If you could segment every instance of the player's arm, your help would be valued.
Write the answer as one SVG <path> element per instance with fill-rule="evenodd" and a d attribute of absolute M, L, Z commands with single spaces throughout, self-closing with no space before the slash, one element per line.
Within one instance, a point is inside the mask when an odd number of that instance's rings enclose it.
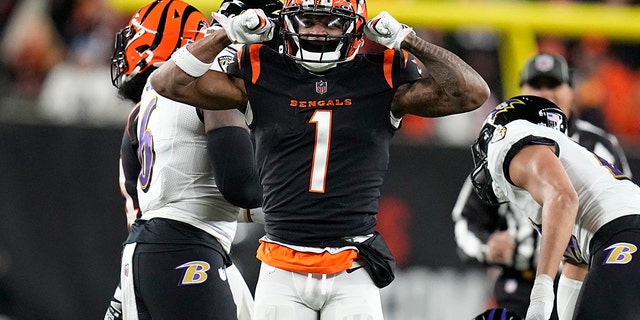
<path fill-rule="evenodd" d="M 555 154 L 552 147 L 545 145 L 528 145 L 516 154 L 509 164 L 509 177 L 515 185 L 528 191 L 537 203 L 542 206 L 542 232 L 539 263 L 537 269 L 538 274 L 546 274 L 553 278 L 556 274 L 566 247 L 569 242 L 577 214 L 578 206 L 578 196 L 569 178 L 560 161 Z"/>
<path fill-rule="evenodd" d="M 401 24 L 394 18 L 386 12 L 382 12 L 367 23 L 364 31 L 368 38 L 385 46 L 396 50 L 405 49 L 417 57 L 424 66 L 423 78 L 412 83 L 404 84 L 398 88 L 392 106 L 392 110 L 397 118 L 407 113 L 427 117 L 436 117 L 465 112 L 473 110 L 479 107 L 489 98 L 490 90 L 483 78 L 470 66 L 455 54 L 443 48 L 428 42 L 417 36 L 410 27 Z"/>
<path fill-rule="evenodd" d="M 141 165 L 137 155 L 137 149 L 139 144 L 136 131 L 139 108 L 139 103 L 132 110 L 129 115 L 126 126 L 124 131 L 120 149 L 119 174 L 119 182 L 121 193 L 125 201 L 125 211 L 128 228 L 139 216 L 139 206 L 137 192 L 137 182 L 141 169 Z"/>
<path fill-rule="evenodd" d="M 536 202 L 542 206 L 542 231 L 536 277 L 530 299 L 530 305 L 527 312 L 526 319 L 548 319 L 552 311 L 554 300 L 553 280 L 556 274 L 566 247 L 569 242 L 577 214 L 578 208 L 578 196 L 569 178 L 560 161 L 555 154 L 553 147 L 546 145 L 530 145 L 522 148 L 512 159 L 508 166 L 508 174 L 513 184 L 528 191 Z"/>
<path fill-rule="evenodd" d="M 253 144 L 242 113 L 237 110 L 224 110 L 222 111 L 204 111 L 205 129 L 207 133 L 207 150 L 218 188 L 225 199 L 234 205 L 244 208 L 254 208 L 262 206 L 262 188 L 260 184 L 255 162 Z"/>
<path fill-rule="evenodd" d="M 176 51 L 168 61 L 161 66 L 149 77 L 153 87 L 159 94 L 173 100 L 179 101 L 199 108 L 215 110 L 241 108 L 246 100 L 244 90 L 236 85 L 226 74 L 208 69 L 215 58 L 225 47 L 231 43 L 223 29 L 208 35 L 201 39 Z"/>
<path fill-rule="evenodd" d="M 402 48 L 410 52 L 417 57 L 424 66 L 423 78 L 417 81 L 400 86 L 394 98 L 393 109 L 395 115 L 400 116 L 407 113 L 427 117 L 438 117 L 470 111 L 479 107 L 489 98 L 490 90 L 483 78 L 470 66 L 455 54 L 443 48 L 428 42 L 412 32 L 408 34 L 402 43 Z"/>
<path fill-rule="evenodd" d="M 210 29 L 209 35 L 176 51 L 168 62 L 164 64 L 151 75 L 151 82 L 154 88 L 158 93 L 171 99 L 183 102 L 200 108 L 212 110 L 232 109 L 237 108 L 241 110 L 246 106 L 246 91 L 224 73 L 209 70 L 216 56 L 226 47 L 232 43 L 247 44 L 268 41 L 273 37 L 274 26 L 261 9 L 248 9 L 241 14 L 230 18 L 218 13 L 214 12 L 215 19 L 222 25 L 221 29 L 214 30 Z"/>

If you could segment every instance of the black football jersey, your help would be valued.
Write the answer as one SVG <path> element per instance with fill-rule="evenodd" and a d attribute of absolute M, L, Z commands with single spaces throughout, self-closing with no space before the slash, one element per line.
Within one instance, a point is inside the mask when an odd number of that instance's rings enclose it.
<path fill-rule="evenodd" d="M 265 46 L 257 44 L 244 47 L 238 54 L 237 61 L 229 67 L 228 73 L 244 79 L 249 100 L 248 121 L 256 142 L 256 160 L 264 192 L 263 210 L 266 214 L 266 230 L 269 235 L 282 241 L 298 244 L 316 244 L 344 237 L 371 233 L 375 226 L 381 187 L 389 159 L 389 142 L 397 128 L 392 125 L 390 115 L 391 102 L 399 85 L 420 79 L 420 72 L 411 55 L 403 51 L 388 50 L 383 53 L 371 55 L 358 55 L 353 61 L 342 63 L 322 74 L 313 74 L 290 59 Z"/>

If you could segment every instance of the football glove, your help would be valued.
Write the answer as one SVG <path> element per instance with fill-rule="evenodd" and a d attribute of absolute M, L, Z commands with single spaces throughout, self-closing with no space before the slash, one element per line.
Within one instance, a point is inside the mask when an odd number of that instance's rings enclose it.
<path fill-rule="evenodd" d="M 241 14 L 230 18 L 222 14 L 215 12 L 211 13 L 215 19 L 225 30 L 228 38 L 234 43 L 239 43 L 244 44 L 265 42 L 272 39 L 274 32 L 274 26 L 271 21 L 261 9 L 249 9 Z"/>
<path fill-rule="evenodd" d="M 548 320 L 551 316 L 554 303 L 554 294 L 553 281 L 551 277 L 545 274 L 541 274 L 536 277 L 530 296 L 530 302 L 525 319 L 528 320 Z"/>
<path fill-rule="evenodd" d="M 123 320 L 122 311 L 122 291 L 120 285 L 118 285 L 110 302 L 107 310 L 104 317 L 104 320 Z"/>
<path fill-rule="evenodd" d="M 410 27 L 400 23 L 388 13 L 383 11 L 375 17 L 368 21 L 364 30 L 365 35 L 371 40 L 374 41 L 391 49 L 400 49 L 402 41 L 414 30 Z"/>

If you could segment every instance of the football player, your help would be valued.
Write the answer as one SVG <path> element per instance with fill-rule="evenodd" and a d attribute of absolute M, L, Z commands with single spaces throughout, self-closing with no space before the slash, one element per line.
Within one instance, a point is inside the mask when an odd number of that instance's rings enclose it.
<path fill-rule="evenodd" d="M 412 28 L 402 24 L 385 12 L 368 21 L 365 0 L 286 0 L 278 21 L 283 44 L 278 51 L 261 44 L 274 38 L 273 23 L 259 10 L 251 10 L 230 19 L 219 19 L 224 29 L 181 49 L 151 77 L 151 83 L 161 95 L 203 108 L 224 109 L 232 106 L 243 111 L 256 140 L 256 157 L 264 193 L 265 231 L 257 255 L 262 263 L 255 294 L 255 319 L 325 319 L 362 318 L 378 320 L 383 318 L 379 290 L 393 280 L 394 259 L 381 236 L 375 231 L 380 191 L 389 160 L 389 143 L 405 114 L 434 117 L 475 110 L 488 99 L 489 88 L 479 74 L 457 56 L 418 37 Z M 218 52 L 231 43 L 245 43 L 227 74 L 209 71 L 209 66 Z M 374 54 L 358 54 L 365 32 L 368 38 L 385 46 L 387 50 Z"/>
<path fill-rule="evenodd" d="M 260 210 L 238 209 L 260 207 L 262 194 L 253 163 L 253 150 L 244 119 L 238 111 L 203 111 L 157 96 L 147 81 L 149 75 L 177 49 L 204 36 L 209 24 L 203 14 L 187 3 L 176 0 L 151 2 L 136 12 L 127 26 L 117 33 L 112 64 L 112 80 L 122 97 L 137 103 L 130 115 L 121 146 L 121 190 L 126 202 L 127 221 L 131 229 L 124 251 L 121 280 L 104 319 L 133 319 L 163 316 L 181 318 L 252 319 L 253 298 L 240 272 L 230 261 L 229 253 L 237 222 L 261 221 Z M 223 2 L 218 12 L 230 16 L 247 9 L 247 3 L 234 0 Z M 229 47 L 218 55 L 212 69 L 223 70 L 235 54 L 235 48 Z M 248 4 L 269 8 L 282 4 L 275 0 L 267 2 L 253 2 Z"/>
<path fill-rule="evenodd" d="M 489 205 L 482 202 L 472 190 L 471 183 L 468 178 L 464 184 L 452 213 L 455 224 L 456 243 L 464 259 L 473 259 L 485 264 L 501 266 L 501 272 L 495 282 L 493 293 L 497 305 L 524 316 L 529 304 L 529 297 L 534 280 L 538 252 L 537 247 L 539 241 L 537 231 L 532 227 L 526 215 L 514 213 L 514 208 L 507 203 L 497 206 Z M 567 134 L 581 145 L 602 157 L 630 178 L 632 175 L 625 154 L 616 137 L 606 131 L 578 118 L 572 111 L 574 92 L 572 88 L 572 77 L 566 60 L 561 56 L 545 53 L 539 53 L 527 60 L 521 73 L 520 87 L 522 95 L 533 95 L 543 97 L 555 103 L 567 116 Z M 557 300 L 558 312 L 552 314 L 552 319 L 568 320 L 572 319 L 572 309 L 583 279 L 586 274 L 586 263 L 566 260 L 562 264 L 566 271 L 559 277 Z"/>
<path fill-rule="evenodd" d="M 567 119 L 562 110 L 549 100 L 535 96 L 516 96 L 498 105 L 488 116 L 476 141 L 472 146 L 475 168 L 471 176 L 473 186 L 479 197 L 487 202 L 496 204 L 508 201 L 520 212 L 526 213 L 541 234 L 540 250 L 534 283 L 526 316 L 527 320 L 545 320 L 550 318 L 554 302 L 553 281 L 562 258 L 589 264 L 589 269 L 576 302 L 573 318 L 583 320 L 610 318 L 613 313 L 616 319 L 635 319 L 640 311 L 640 296 L 634 293 L 640 282 L 640 261 L 632 259 L 640 243 L 640 188 L 619 170 L 594 153 L 581 146 L 566 135 Z"/>

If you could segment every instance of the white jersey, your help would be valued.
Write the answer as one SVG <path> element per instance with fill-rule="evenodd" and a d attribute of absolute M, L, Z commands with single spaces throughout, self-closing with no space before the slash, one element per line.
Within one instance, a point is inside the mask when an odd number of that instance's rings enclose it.
<path fill-rule="evenodd" d="M 207 138 L 202 119 L 198 115 L 194 107 L 165 98 L 157 93 L 148 81 L 141 98 L 137 129 L 137 133 L 140 144 L 138 152 L 142 167 L 137 186 L 140 209 L 143 213 L 141 219 L 165 218 L 182 222 L 198 228 L 214 236 L 228 253 L 236 231 L 238 207 L 232 205 L 225 200 L 217 188 L 207 152 Z M 218 57 L 211 69 L 220 70 L 235 53 L 226 49 Z"/>
<path fill-rule="evenodd" d="M 504 161 L 510 161 L 514 154 L 511 150 L 516 150 L 532 137 L 546 138 L 555 142 L 558 156 L 576 191 L 579 199 L 579 207 L 575 225 L 572 233 L 581 251 L 580 258 L 585 261 L 590 261 L 589 244 L 595 233 L 605 224 L 619 217 L 635 214 L 640 214 L 640 188 L 605 161 L 575 142 L 559 131 L 534 124 L 524 120 L 516 120 L 496 129 L 492 140 L 488 146 L 487 158 L 489 171 L 494 180 L 494 191 L 499 198 L 507 199 L 523 212 L 527 213 L 532 221 L 541 226 L 541 208 L 527 191 L 510 183 L 505 171 Z"/>

